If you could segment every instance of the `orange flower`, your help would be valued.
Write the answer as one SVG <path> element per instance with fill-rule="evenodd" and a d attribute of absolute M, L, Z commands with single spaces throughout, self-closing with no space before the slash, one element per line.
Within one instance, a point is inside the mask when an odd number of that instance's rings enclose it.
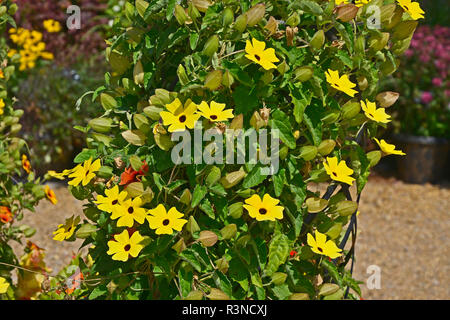
<path fill-rule="evenodd" d="M 131 183 L 141 181 L 141 177 L 145 175 L 148 171 L 149 167 L 145 160 L 144 162 L 143 160 L 143 164 L 139 170 L 139 171 L 134 170 L 131 166 L 126 169 L 125 170 L 121 175 L 120 181 L 119 185 L 124 185 L 126 186 Z"/>
<path fill-rule="evenodd" d="M 58 201 L 54 192 L 48 185 L 46 185 L 44 190 L 47 198 L 51 203 L 55 205 Z"/>
<path fill-rule="evenodd" d="M 22 166 L 25 171 L 29 174 L 30 173 L 32 168 L 31 169 L 31 165 L 26 155 L 24 153 L 22 156 Z"/>
<path fill-rule="evenodd" d="M 84 279 L 83 273 L 78 270 L 77 270 L 74 275 L 70 276 L 68 280 L 68 288 L 64 291 L 68 294 L 72 294 L 76 289 L 80 288 L 81 281 L 85 280 Z"/>
<path fill-rule="evenodd" d="M 9 208 L 5 206 L 0 206 L 0 221 L 3 223 L 7 223 L 13 220 L 13 215 L 10 209 L 11 208 Z"/>

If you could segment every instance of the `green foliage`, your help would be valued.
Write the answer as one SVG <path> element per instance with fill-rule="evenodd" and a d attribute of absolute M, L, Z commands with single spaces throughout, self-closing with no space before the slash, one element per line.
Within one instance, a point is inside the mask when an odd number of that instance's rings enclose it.
<path fill-rule="evenodd" d="M 307 234 L 326 233 L 332 243 L 340 244 L 351 216 L 356 216 L 357 203 L 348 200 L 348 185 L 330 178 L 324 167 L 326 156 L 344 160 L 354 171 L 353 175 L 359 194 L 367 181 L 370 163 L 363 147 L 367 138 L 376 136 L 379 124 L 366 118 L 359 106 L 359 100 L 375 101 L 379 79 L 396 68 L 397 56 L 384 44 L 375 49 L 367 40 L 372 36 L 382 41 L 388 36 L 391 47 L 413 34 L 414 26 L 393 19 L 394 13 L 384 15 L 381 30 L 367 29 L 367 5 L 374 4 L 386 9 L 382 0 L 375 0 L 350 15 L 334 9 L 334 2 L 318 1 L 201 1 L 137 0 L 126 2 L 125 16 L 115 22 L 115 34 L 108 41 L 107 58 L 112 68 L 105 76 L 105 84 L 91 92 L 93 100 L 99 99 L 103 107 L 101 119 L 80 130 L 88 132 L 88 147 L 75 160 L 79 164 L 88 159 L 100 159 L 102 168 L 109 168 L 110 178 L 97 177 L 69 189 L 76 198 L 85 200 L 83 228 L 92 224 L 91 232 L 82 234 L 93 263 L 82 270 L 86 277 L 101 279 L 95 287 L 82 285 L 82 294 L 92 299 L 251 299 L 342 299 L 348 286 L 359 295 L 358 283 L 345 271 L 347 250 L 333 260 L 314 251 L 307 240 Z M 272 128 L 280 131 L 280 170 L 273 176 L 263 176 L 258 164 L 174 164 L 169 156 L 174 145 L 167 127 L 160 122 L 160 113 L 177 98 L 183 103 L 190 99 L 197 104 L 214 101 L 223 103 L 234 111 L 234 118 L 215 127 L 221 132 L 224 127 L 249 129 Z M 141 195 L 147 213 L 161 205 L 168 209 L 176 208 L 187 222 L 181 229 L 169 234 L 158 234 L 150 223 L 137 221 L 130 227 L 119 226 L 110 213 L 101 210 L 95 203 L 95 193 L 103 196 L 106 190 L 118 185 L 134 197 Z M 284 209 L 282 218 L 275 221 L 256 221 L 242 204 L 254 194 L 276 197 Z M 264 41 L 267 48 L 273 48 L 278 59 L 276 67 L 267 70 L 245 57 L 246 39 Z M 123 262 L 109 254 L 113 240 L 122 233 L 143 235 L 142 247 L 137 256 L 126 255 Z M 350 81 L 359 83 L 357 95 L 353 98 L 329 86 L 325 73 L 330 69 L 351 77 Z M 314 200 L 321 195 L 308 190 L 308 184 L 331 181 L 331 192 L 325 201 Z M 86 171 L 79 165 L 72 174 L 84 177 Z M 320 286 L 319 277 L 328 285 Z M 211 128 L 216 124 L 203 122 Z"/>

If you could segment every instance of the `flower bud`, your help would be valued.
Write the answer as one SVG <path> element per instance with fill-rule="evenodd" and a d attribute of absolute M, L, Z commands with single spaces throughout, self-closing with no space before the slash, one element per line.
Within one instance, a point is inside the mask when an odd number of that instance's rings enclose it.
<path fill-rule="evenodd" d="M 118 104 L 114 97 L 111 96 L 105 93 L 101 93 L 100 96 L 100 100 L 102 107 L 106 110 L 117 108 Z"/>
<path fill-rule="evenodd" d="M 280 74 L 284 75 L 285 72 L 289 71 L 290 67 L 289 66 L 284 59 L 280 64 L 277 65 L 277 69 Z"/>
<path fill-rule="evenodd" d="M 355 51 L 358 53 L 364 53 L 365 51 L 365 40 L 364 36 L 359 36 L 356 41 L 355 44 Z"/>
<path fill-rule="evenodd" d="M 339 118 L 340 116 L 340 112 L 336 110 L 337 111 L 332 111 L 327 113 L 324 117 L 320 118 L 322 119 L 320 120 L 326 124 L 332 123 L 336 122 Z"/>
<path fill-rule="evenodd" d="M 192 196 L 192 195 L 189 189 L 185 189 L 181 195 L 180 198 L 180 202 L 184 204 L 189 206 L 191 204 Z"/>
<path fill-rule="evenodd" d="M 318 152 L 318 148 L 315 146 L 304 146 L 300 148 L 300 152 L 299 156 L 305 160 L 305 161 L 309 161 L 315 158 Z"/>
<path fill-rule="evenodd" d="M 18 8 L 17 4 L 13 3 L 14 4 L 11 4 L 8 10 L 8 14 L 10 15 L 14 15 L 17 12 Z"/>
<path fill-rule="evenodd" d="M 194 234 L 196 232 L 200 231 L 200 228 L 194 217 L 191 215 L 186 225 L 186 230 L 192 234 Z"/>
<path fill-rule="evenodd" d="M 390 34 L 385 32 L 384 32 L 379 35 L 377 35 L 370 37 L 368 41 L 369 47 L 373 52 L 376 52 L 381 50 L 387 45 L 389 38 Z"/>
<path fill-rule="evenodd" d="M 366 90 L 368 86 L 368 82 L 366 77 L 361 75 L 357 77 L 357 81 L 359 89 L 362 91 Z"/>
<path fill-rule="evenodd" d="M 212 288 L 210 292 L 207 296 L 210 300 L 230 300 L 230 297 L 222 291 L 218 289 L 214 288 Z"/>
<path fill-rule="evenodd" d="M 233 10 L 228 7 L 224 10 L 222 18 L 222 24 L 225 28 L 226 27 L 232 23 L 234 19 L 234 14 Z"/>
<path fill-rule="evenodd" d="M 303 66 L 305 67 L 298 67 L 294 72 L 295 77 L 294 78 L 294 82 L 303 82 L 307 81 L 312 78 L 313 74 L 313 68 L 308 66 Z"/>
<path fill-rule="evenodd" d="M 339 237 L 342 230 L 342 223 L 335 223 L 326 233 L 327 236 L 331 238 L 329 239 L 335 239 Z"/>
<path fill-rule="evenodd" d="M 320 30 L 315 33 L 310 42 L 310 47 L 311 47 L 316 50 L 320 49 L 324 45 L 325 39 L 325 35 L 323 30 Z"/>
<path fill-rule="evenodd" d="M 266 9 L 264 4 L 261 3 L 254 6 L 248 10 L 245 14 L 247 17 L 247 25 L 251 27 L 255 25 L 261 21 L 264 16 L 265 12 Z"/>
<path fill-rule="evenodd" d="M 228 260 L 224 257 L 221 258 L 215 261 L 216 267 L 218 270 L 225 274 L 228 270 L 229 268 L 229 264 Z"/>
<path fill-rule="evenodd" d="M 229 88 L 233 85 L 234 81 L 234 79 L 231 73 L 227 70 L 226 70 L 223 75 L 222 78 L 222 85 L 223 85 L 228 88 Z"/>
<path fill-rule="evenodd" d="M 234 29 L 241 33 L 245 31 L 247 24 L 247 15 L 243 14 L 238 17 L 237 18 L 234 25 Z"/>
<path fill-rule="evenodd" d="M 181 85 L 187 85 L 185 84 L 189 83 L 189 79 L 186 73 L 186 71 L 184 67 L 180 64 L 177 69 L 177 75 Z"/>
<path fill-rule="evenodd" d="M 184 238 L 181 238 L 170 248 L 174 249 L 179 255 L 185 248 L 186 250 L 186 245 L 184 241 Z"/>
<path fill-rule="evenodd" d="M 242 181 L 245 177 L 247 175 L 245 171 L 241 170 L 237 171 L 236 171 L 226 174 L 225 176 L 220 179 L 220 183 L 222 184 L 225 189 L 231 188 L 233 187 Z"/>
<path fill-rule="evenodd" d="M 300 21 L 300 17 L 297 12 L 295 12 L 291 14 L 286 21 L 286 24 L 292 27 L 294 27 L 298 26 L 301 20 Z"/>
<path fill-rule="evenodd" d="M 337 213 L 341 216 L 347 216 L 351 215 L 357 211 L 358 205 L 355 201 L 344 200 L 339 202 L 331 209 L 332 213 Z"/>
<path fill-rule="evenodd" d="M 186 21 L 190 20 L 184 8 L 178 4 L 176 4 L 175 7 L 174 11 L 174 15 L 177 21 L 180 25 L 184 25 L 186 22 Z"/>
<path fill-rule="evenodd" d="M 285 145 L 284 145 L 280 148 L 279 155 L 281 160 L 285 160 L 287 157 L 289 152 L 289 148 Z"/>
<path fill-rule="evenodd" d="M 209 57 L 211 57 L 217 52 L 219 45 L 219 39 L 217 35 L 214 35 L 210 37 L 205 44 L 203 51 L 203 54 Z"/>
<path fill-rule="evenodd" d="M 320 144 L 318 148 L 318 152 L 323 156 L 325 156 L 331 153 L 334 149 L 336 145 L 336 143 L 334 140 L 328 139 L 327 140 L 323 140 Z"/>
<path fill-rule="evenodd" d="M 204 86 L 211 91 L 213 91 L 217 89 L 221 86 L 222 82 L 222 71 L 220 70 L 213 70 L 206 76 Z"/>
<path fill-rule="evenodd" d="M 112 119 L 108 118 L 95 118 L 89 121 L 89 125 L 93 130 L 97 132 L 106 133 L 110 131 L 112 126 Z"/>
<path fill-rule="evenodd" d="M 356 116 L 360 112 L 361 108 L 360 103 L 358 102 L 353 101 L 349 100 L 342 108 L 342 118 L 345 120 L 351 119 Z"/>
<path fill-rule="evenodd" d="M 138 61 L 134 67 L 133 72 L 133 77 L 135 84 L 139 85 L 144 83 L 144 71 L 143 66 L 141 61 Z"/>
<path fill-rule="evenodd" d="M 228 215 L 229 215 L 235 219 L 238 219 L 242 216 L 243 212 L 243 203 L 241 202 L 237 202 L 235 203 L 234 203 L 228 207 Z"/>
<path fill-rule="evenodd" d="M 237 232 L 237 228 L 236 224 L 229 224 L 220 230 L 220 231 L 222 238 L 226 240 L 231 239 L 235 236 Z"/>
<path fill-rule="evenodd" d="M 184 299 L 185 300 L 202 300 L 203 298 L 203 293 L 201 291 L 197 290 L 194 290 L 190 292 L 189 293 Z"/>

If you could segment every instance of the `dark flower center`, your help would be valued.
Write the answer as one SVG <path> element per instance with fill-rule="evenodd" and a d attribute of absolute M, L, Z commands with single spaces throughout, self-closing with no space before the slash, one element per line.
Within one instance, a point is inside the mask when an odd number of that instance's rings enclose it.
<path fill-rule="evenodd" d="M 215 115 L 211 115 L 210 118 L 212 120 L 216 120 L 218 117 Z"/>
<path fill-rule="evenodd" d="M 72 230 L 72 226 L 70 226 L 67 230 L 67 232 L 70 232 Z"/>
<path fill-rule="evenodd" d="M 261 60 L 260 56 L 255 54 L 255 58 L 259 61 Z"/>
<path fill-rule="evenodd" d="M 332 175 L 337 176 L 337 173 L 336 172 L 332 172 Z"/>
<path fill-rule="evenodd" d="M 321 252 L 323 252 L 323 249 L 319 247 L 318 246 L 318 250 Z"/>
<path fill-rule="evenodd" d="M 116 205 L 118 202 L 117 198 L 116 200 L 114 200 L 112 201 L 112 205 Z"/>
<path fill-rule="evenodd" d="M 261 215 L 265 215 L 267 212 L 267 210 L 265 208 L 261 208 L 260 210 L 259 208 L 259 212 Z"/>
<path fill-rule="evenodd" d="M 130 244 L 127 244 L 124 248 L 125 251 L 129 251 L 131 247 Z"/>
<path fill-rule="evenodd" d="M 169 219 L 166 219 L 161 223 L 165 226 L 167 226 L 169 223 L 170 222 Z"/>
<path fill-rule="evenodd" d="M 179 117 L 179 120 L 182 124 L 183 123 L 186 121 L 186 117 L 187 116 L 183 115 Z"/>
<path fill-rule="evenodd" d="M 131 215 L 134 211 L 134 208 L 133 207 L 129 207 L 128 210 L 128 211 Z"/>

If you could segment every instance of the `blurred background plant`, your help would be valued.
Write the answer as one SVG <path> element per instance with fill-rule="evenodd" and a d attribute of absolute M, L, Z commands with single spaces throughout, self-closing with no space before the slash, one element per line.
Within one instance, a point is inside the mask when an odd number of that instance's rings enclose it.
<path fill-rule="evenodd" d="M 74 154 L 80 151 L 84 142 L 73 126 L 83 123 L 92 116 L 93 105 L 85 101 L 77 110 L 74 103 L 88 89 L 99 85 L 102 81 L 106 67 L 103 56 L 103 51 L 106 45 L 103 39 L 106 32 L 109 28 L 108 22 L 111 18 L 112 10 L 107 0 L 50 1 L 42 0 L 18 0 L 19 9 L 15 15 L 18 28 L 9 29 L 9 40 L 14 49 L 10 55 L 20 68 L 26 61 L 16 39 L 20 40 L 19 31 L 28 34 L 30 38 L 35 39 L 35 45 L 45 53 L 42 59 L 37 59 L 26 65 L 17 76 L 11 79 L 10 91 L 18 99 L 17 106 L 24 110 L 25 114 L 21 121 L 23 128 L 22 136 L 29 141 L 30 153 L 35 161 L 37 174 L 41 175 L 50 169 L 63 169 L 71 165 Z M 78 5 L 81 10 L 81 29 L 69 30 L 66 25 L 66 20 L 71 15 L 66 12 L 69 5 Z"/>
<path fill-rule="evenodd" d="M 421 136 L 429 136 L 450 138 L 450 82 L 448 81 L 450 61 L 450 28 L 437 25 L 433 26 L 422 25 L 418 27 L 412 39 L 410 48 L 406 51 L 398 71 L 394 76 L 386 81 L 385 88 L 401 93 L 398 102 L 394 108 L 395 112 L 393 114 L 395 132 Z"/>

